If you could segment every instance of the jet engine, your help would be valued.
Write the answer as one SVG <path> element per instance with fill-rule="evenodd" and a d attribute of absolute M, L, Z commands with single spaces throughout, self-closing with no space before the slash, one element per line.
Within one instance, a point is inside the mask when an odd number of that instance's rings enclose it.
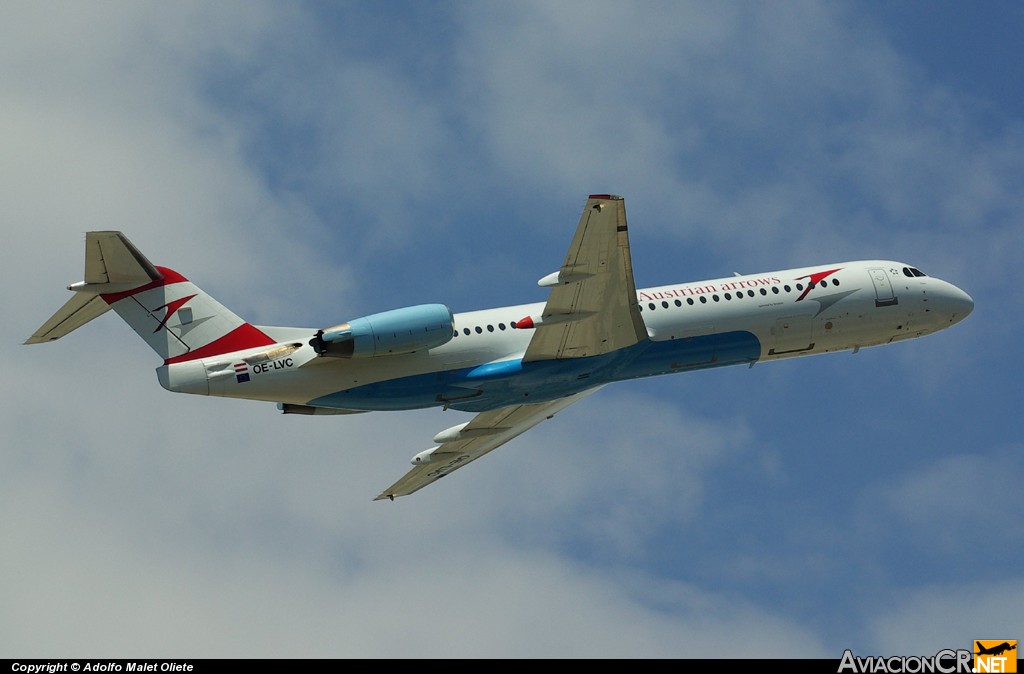
<path fill-rule="evenodd" d="M 318 331 L 309 343 L 320 356 L 347 358 L 359 358 L 412 353 L 443 345 L 453 338 L 453 318 L 451 310 L 443 304 L 423 304 L 374 314 Z"/>

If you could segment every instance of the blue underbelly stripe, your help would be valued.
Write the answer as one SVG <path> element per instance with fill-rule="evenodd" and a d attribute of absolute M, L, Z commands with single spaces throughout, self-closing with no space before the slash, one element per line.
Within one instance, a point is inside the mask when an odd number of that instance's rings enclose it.
<path fill-rule="evenodd" d="M 622 380 L 754 362 L 758 360 L 761 350 L 760 342 L 751 332 L 733 332 L 656 342 L 647 340 L 631 347 L 597 357 L 522 363 L 518 360 L 388 380 L 341 391 L 309 401 L 310 406 L 373 410 L 401 410 L 443 406 L 475 412 L 518 404 L 542 402 L 559 398 L 596 386 Z"/>

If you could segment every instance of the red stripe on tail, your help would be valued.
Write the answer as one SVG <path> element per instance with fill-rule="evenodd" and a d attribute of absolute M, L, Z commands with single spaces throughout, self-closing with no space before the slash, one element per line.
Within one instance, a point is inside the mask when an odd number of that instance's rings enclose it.
<path fill-rule="evenodd" d="M 112 305 L 117 301 L 144 291 L 154 288 L 181 282 L 186 282 L 189 280 L 176 271 L 164 267 L 156 266 L 156 269 L 162 274 L 162 278 L 151 282 L 143 286 L 122 292 L 101 294 L 101 296 L 108 305 Z"/>
<path fill-rule="evenodd" d="M 165 360 L 165 365 L 173 364 L 217 355 L 245 349 L 272 345 L 277 343 L 264 333 L 250 324 L 245 323 L 217 340 L 184 354 Z"/>

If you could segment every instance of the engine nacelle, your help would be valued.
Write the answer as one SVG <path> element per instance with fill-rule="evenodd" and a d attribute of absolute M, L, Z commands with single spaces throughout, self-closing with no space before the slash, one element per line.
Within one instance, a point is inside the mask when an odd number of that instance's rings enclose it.
<path fill-rule="evenodd" d="M 509 427 L 494 427 L 470 429 L 466 428 L 470 422 L 464 422 L 464 423 L 451 427 L 437 434 L 433 440 L 439 444 L 473 439 L 492 435 L 509 430 Z"/>
<path fill-rule="evenodd" d="M 414 465 L 418 465 L 431 462 L 433 460 L 435 452 L 441 448 L 439 447 L 435 447 L 422 451 L 413 457 L 410 462 Z"/>
<path fill-rule="evenodd" d="M 425 304 L 383 312 L 360 318 L 317 332 L 310 344 L 319 355 L 346 358 L 370 357 L 411 353 L 440 346 L 451 340 L 453 336 L 453 318 L 451 310 L 443 304 Z"/>

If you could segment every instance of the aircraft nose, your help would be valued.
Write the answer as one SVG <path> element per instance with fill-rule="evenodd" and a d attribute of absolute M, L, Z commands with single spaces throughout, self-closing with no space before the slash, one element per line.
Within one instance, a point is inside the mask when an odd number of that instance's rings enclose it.
<path fill-rule="evenodd" d="M 950 322 L 955 323 L 960 321 L 967 317 L 974 309 L 974 301 L 971 296 L 959 288 L 951 284 L 946 284 L 945 292 L 942 293 L 942 303 L 946 314 L 950 316 Z"/>

